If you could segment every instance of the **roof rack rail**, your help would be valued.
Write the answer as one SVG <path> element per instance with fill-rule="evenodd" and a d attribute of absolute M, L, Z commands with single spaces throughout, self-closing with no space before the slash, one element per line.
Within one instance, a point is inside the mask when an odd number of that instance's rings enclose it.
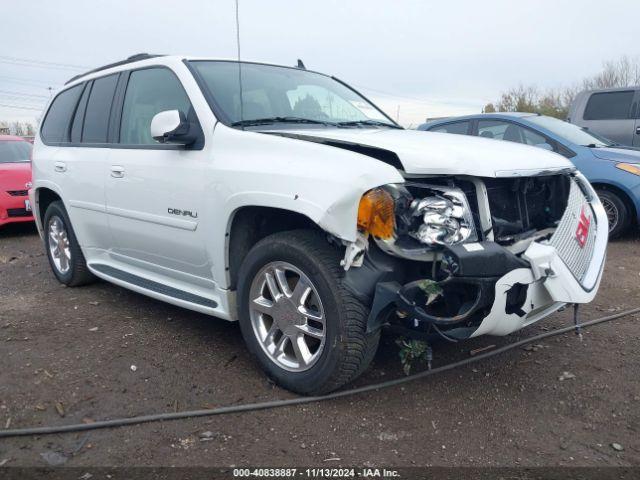
<path fill-rule="evenodd" d="M 87 75 L 111 68 L 142 60 L 165 56 L 166 55 L 161 54 L 157 54 L 139 53 L 130 56 L 123 60 L 102 66 L 91 70 L 81 74 L 75 76 L 68 80 L 65 84 L 66 85 L 74 81 Z"/>

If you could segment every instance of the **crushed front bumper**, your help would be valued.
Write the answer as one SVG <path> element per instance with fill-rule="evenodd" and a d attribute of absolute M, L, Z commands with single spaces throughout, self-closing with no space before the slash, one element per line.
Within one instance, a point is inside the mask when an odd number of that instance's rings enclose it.
<path fill-rule="evenodd" d="M 601 280 L 604 267 L 608 237 L 608 221 L 603 207 L 595 192 L 583 175 L 577 174 L 572 183 L 567 208 L 556 231 L 549 241 L 543 243 L 533 242 L 522 256 L 529 264 L 530 268 L 517 269 L 510 272 L 498 280 L 495 287 L 495 301 L 489 314 L 471 336 L 476 336 L 484 334 L 505 335 L 537 321 L 548 315 L 567 303 L 588 303 L 595 297 Z M 527 285 L 527 295 L 519 313 L 505 314 L 507 292 L 516 283 Z"/>
<path fill-rule="evenodd" d="M 588 303 L 595 297 L 602 277 L 608 237 L 608 226 L 606 214 L 594 190 L 585 178 L 578 173 L 573 178 L 566 210 L 551 238 L 543 241 L 533 241 L 517 259 L 510 259 L 509 254 L 489 256 L 490 261 L 481 266 L 475 265 L 471 276 L 465 276 L 464 272 L 456 272 L 453 277 L 454 283 L 465 284 L 474 292 L 467 301 L 463 314 L 452 317 L 439 317 L 428 312 L 422 301 L 417 301 L 418 282 L 412 282 L 403 286 L 396 283 L 381 283 L 377 285 L 369 325 L 370 329 L 376 327 L 376 320 L 389 302 L 393 302 L 399 311 L 416 327 L 427 324 L 450 327 L 460 327 L 456 335 L 460 338 L 473 337 L 486 334 L 495 335 L 505 335 L 531 324 L 551 314 L 567 303 Z M 492 273 L 480 276 L 476 274 L 492 269 Z M 476 317 L 475 322 L 468 322 L 474 313 Z M 495 266 L 494 258 L 504 263 Z M 485 312 L 481 318 L 476 318 L 479 311 Z M 482 245 L 478 244 L 478 251 L 482 251 Z M 443 298 L 447 302 L 446 290 Z"/>

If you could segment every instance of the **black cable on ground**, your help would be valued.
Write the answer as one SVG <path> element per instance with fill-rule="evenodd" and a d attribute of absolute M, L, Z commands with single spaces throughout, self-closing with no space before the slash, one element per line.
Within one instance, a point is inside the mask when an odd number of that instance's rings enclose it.
<path fill-rule="evenodd" d="M 488 352 L 456 362 L 408 376 L 383 382 L 347 390 L 334 392 L 323 396 L 305 397 L 215 408 L 209 409 L 147 415 L 128 418 L 107 420 L 88 424 L 77 424 L 4 430 L 0 430 L 0 438 L 65 433 L 131 425 L 157 421 L 170 420 L 238 413 L 299 405 L 304 404 L 340 398 L 387 388 L 406 383 L 477 362 L 522 346 L 548 338 L 570 332 L 575 330 L 575 326 L 572 325 L 523 339 Z M 640 307 L 581 323 L 579 327 L 583 328 L 603 323 L 640 312 Z"/>

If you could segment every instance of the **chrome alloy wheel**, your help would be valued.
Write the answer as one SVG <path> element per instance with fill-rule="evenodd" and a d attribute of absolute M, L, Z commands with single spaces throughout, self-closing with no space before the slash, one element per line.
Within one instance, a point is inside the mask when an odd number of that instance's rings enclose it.
<path fill-rule="evenodd" d="M 59 273 L 65 274 L 70 270 L 71 254 L 69 240 L 65 225 L 61 218 L 55 215 L 50 218 L 48 225 L 48 237 L 49 249 L 52 261 Z"/>
<path fill-rule="evenodd" d="M 300 269 L 286 262 L 277 261 L 266 264 L 254 277 L 250 289 L 250 318 L 253 331 L 259 344 L 270 360 L 283 369 L 294 372 L 302 372 L 312 367 L 322 354 L 326 338 L 326 324 L 323 306 L 316 288 L 311 281 Z"/>
<path fill-rule="evenodd" d="M 616 205 L 611 201 L 607 198 L 600 197 L 601 202 L 606 213 L 608 220 L 609 228 L 609 232 L 614 230 L 618 224 L 619 220 L 619 211 Z"/>

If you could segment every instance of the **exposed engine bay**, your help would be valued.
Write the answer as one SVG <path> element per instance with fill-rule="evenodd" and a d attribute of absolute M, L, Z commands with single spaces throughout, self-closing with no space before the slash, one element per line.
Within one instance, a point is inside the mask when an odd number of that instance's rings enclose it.
<path fill-rule="evenodd" d="M 515 269 L 529 267 L 529 263 L 521 256 L 531 243 L 551 239 L 566 211 L 572 179 L 568 173 L 529 177 L 497 178 L 433 177 L 378 189 L 372 202 L 392 202 L 393 208 L 380 209 L 377 213 L 386 227 L 371 233 L 367 254 L 363 255 L 361 268 L 348 269 L 346 279 L 348 285 L 371 304 L 370 329 L 388 323 L 425 334 L 435 329 L 442 335 L 463 338 L 468 336 L 489 312 L 494 303 L 496 281 Z M 515 284 L 507 293 L 505 314 L 524 314 L 522 307 L 527 297 L 527 285 Z M 394 232 L 389 235 L 389 226 L 392 222 Z"/>

